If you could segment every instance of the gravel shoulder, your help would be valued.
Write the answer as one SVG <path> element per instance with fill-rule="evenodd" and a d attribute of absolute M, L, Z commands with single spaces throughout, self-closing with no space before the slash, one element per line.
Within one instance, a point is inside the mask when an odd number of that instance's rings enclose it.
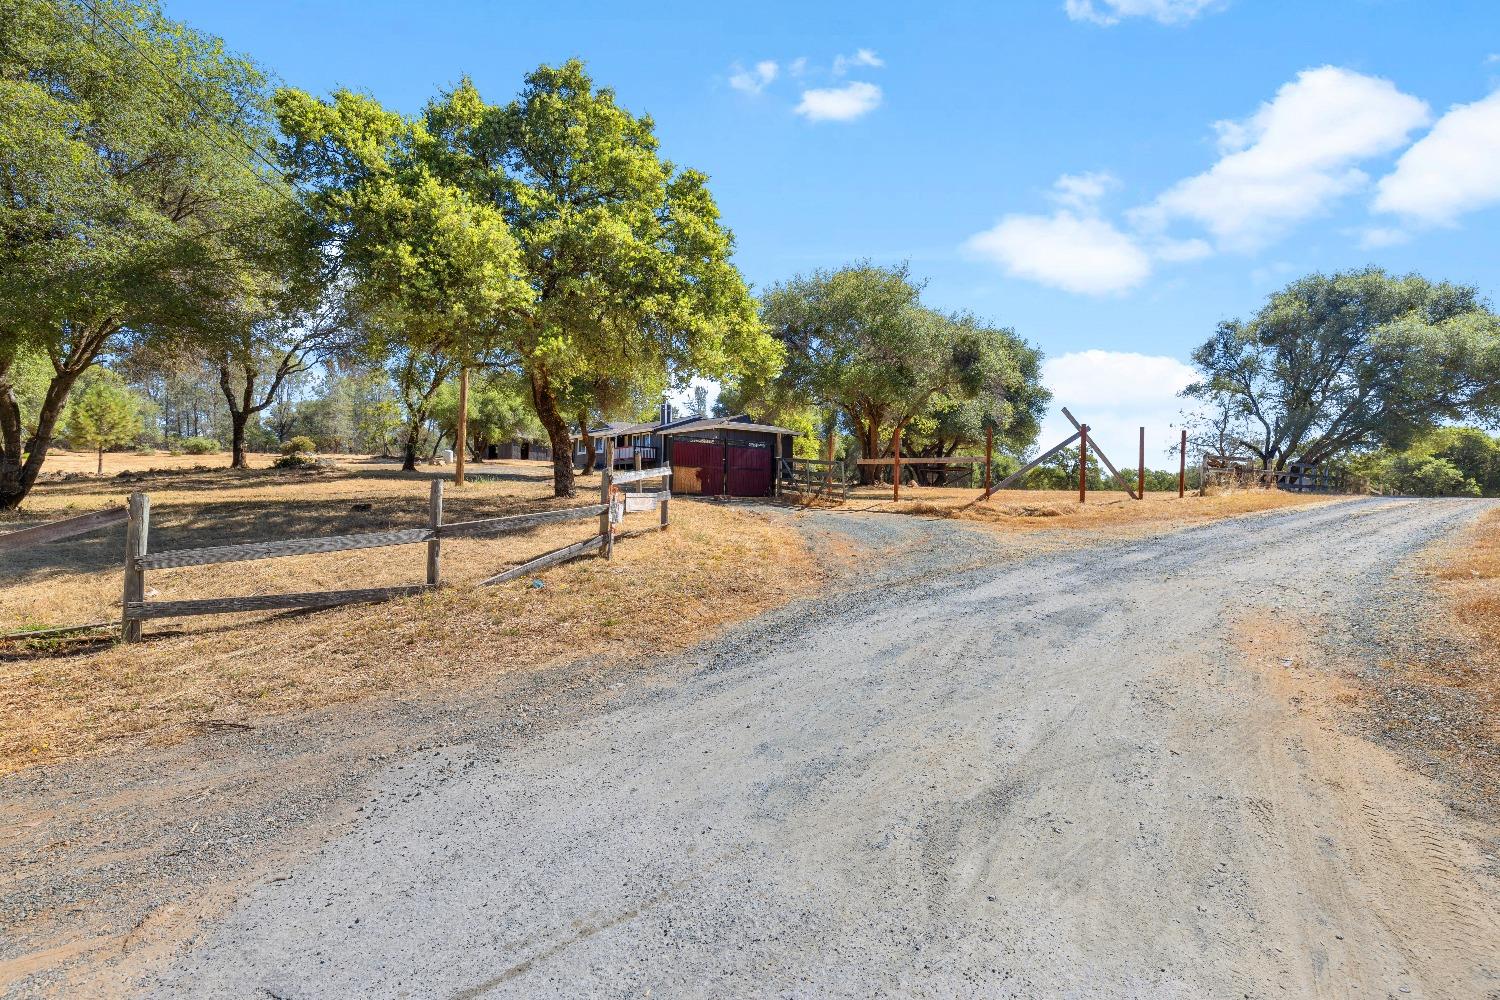
<path fill-rule="evenodd" d="M 467 700 L 300 717 L 255 733 L 219 732 L 163 754 L 21 776 L 3 785 L 5 951 L 13 994 L 122 991 L 147 996 L 965 996 L 1230 997 L 1275 995 L 1479 997 L 1500 988 L 1500 890 L 1477 823 L 1443 806 L 1443 788 L 1341 725 L 1341 685 L 1366 665 L 1368 649 L 1335 638 L 1369 630 L 1393 569 L 1485 508 L 1481 501 L 1366 501 L 1269 514 L 1097 547 L 1057 538 L 1054 550 L 917 518 L 798 514 L 799 525 L 828 550 L 858 553 L 848 587 L 770 614 L 670 664 L 572 665 Z M 78 960 L 39 977 L 16 965 L 43 947 L 76 949 Z M 1316 538 L 1317 573 L 1302 558 Z"/>

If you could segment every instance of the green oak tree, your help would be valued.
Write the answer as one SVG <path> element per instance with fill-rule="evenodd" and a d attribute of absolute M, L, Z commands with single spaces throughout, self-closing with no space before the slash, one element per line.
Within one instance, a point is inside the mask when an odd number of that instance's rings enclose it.
<path fill-rule="evenodd" d="M 1251 319 L 1226 321 L 1192 356 L 1201 376 L 1183 395 L 1205 404 L 1241 430 L 1239 444 L 1269 468 L 1282 469 L 1289 462 L 1318 463 L 1349 452 L 1385 445 L 1399 450 L 1440 423 L 1472 417 L 1492 420 L 1500 409 L 1500 321 L 1471 287 L 1430 281 L 1417 275 L 1393 276 L 1377 268 L 1304 277 L 1274 295 Z"/>
<path fill-rule="evenodd" d="M 284 183 L 256 154 L 268 144 L 265 78 L 251 62 L 227 52 L 220 41 L 167 19 L 152 0 L 2 0 L 0 41 L 0 509 L 15 509 L 35 483 L 70 392 L 84 372 L 130 337 L 202 327 L 206 315 L 241 297 L 256 268 L 240 248 L 286 191 Z M 28 428 L 15 374 L 23 356 L 45 356 L 51 371 Z"/>
<path fill-rule="evenodd" d="M 761 328 L 745 283 L 730 259 L 734 240 L 722 223 L 704 175 L 660 158 L 653 120 L 620 107 L 611 89 L 596 87 L 580 61 L 541 67 L 527 76 L 519 97 L 505 105 L 488 105 L 467 79 L 427 108 L 426 129 L 443 148 L 443 177 L 502 212 L 520 248 L 519 272 L 529 289 L 529 302 L 506 324 L 506 347 L 526 377 L 535 411 L 551 442 L 556 496 L 574 494 L 569 402 L 580 386 L 603 378 L 639 385 L 670 376 L 678 385 L 695 375 L 719 378 L 747 368 L 779 366 L 781 349 Z"/>

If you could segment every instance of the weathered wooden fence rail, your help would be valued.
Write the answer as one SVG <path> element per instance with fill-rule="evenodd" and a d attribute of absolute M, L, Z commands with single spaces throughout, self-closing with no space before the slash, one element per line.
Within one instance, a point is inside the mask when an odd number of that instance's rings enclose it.
<path fill-rule="evenodd" d="M 128 517 L 128 507 L 112 507 L 0 534 L 0 550 L 16 549 L 64 539 L 126 521 Z"/>
<path fill-rule="evenodd" d="M 552 550 L 481 581 L 480 586 L 500 584 L 600 549 L 609 559 L 615 538 L 643 534 L 643 529 L 621 534 L 615 529 L 627 512 L 660 509 L 660 523 L 647 531 L 665 530 L 669 525 L 670 465 L 617 473 L 613 472 L 611 443 L 602 480 L 601 502 L 568 508 L 447 523 L 443 522 L 443 481 L 432 481 L 427 527 L 148 552 L 150 503 L 147 495 L 138 493 L 106 523 L 128 523 L 120 634 L 126 643 L 141 639 L 141 621 L 160 618 L 287 609 L 320 609 L 355 603 L 373 603 L 430 591 L 441 585 L 441 547 L 442 539 L 488 537 L 524 531 L 544 525 L 599 518 L 599 531 L 586 539 Z M 168 601 L 145 600 L 146 571 L 414 544 L 427 544 L 426 583 L 341 590 Z M 622 493 L 619 485 L 663 478 L 666 489 L 652 493 Z M 26 531 L 60 527 L 63 521 Z M 70 533 L 101 526 L 98 522 Z M 109 511 L 83 517 L 96 519 Z"/>

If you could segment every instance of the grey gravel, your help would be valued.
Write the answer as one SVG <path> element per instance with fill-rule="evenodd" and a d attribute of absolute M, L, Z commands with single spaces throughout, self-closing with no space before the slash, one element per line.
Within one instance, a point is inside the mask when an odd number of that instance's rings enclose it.
<path fill-rule="evenodd" d="M 1276 670 L 1308 677 L 1367 659 L 1373 647 L 1337 638 L 1369 630 L 1393 568 L 1486 508 L 1480 501 L 1370 501 L 1267 514 L 1154 537 L 1085 547 L 1056 535 L 1051 553 L 1025 556 L 1025 544 L 948 523 L 877 515 L 803 514 L 795 520 L 819 542 L 861 547 L 846 588 L 771 614 L 675 661 L 607 671 L 585 664 L 527 679 L 483 699 L 302 718 L 295 730 L 213 735 L 148 760 L 57 770 L 0 783 L 7 809 L 56 810 L 23 844 L 66 832 L 148 850 L 83 871 L 31 861 L 3 896 L 6 926 L 23 931 L 22 955 L 66 898 L 103 910 L 102 928 L 174 902 L 190 911 L 187 946 L 164 963 L 127 958 L 63 978 L 22 980 L 17 996 L 73 982 L 160 997 L 806 997 L 951 996 L 1228 997 L 1341 993 L 1479 996 L 1500 987 L 1500 896 L 1468 829 L 1427 784 L 1283 695 Z M 1314 649 L 1250 666 L 1237 627 L 1252 613 L 1285 633 L 1314 632 Z M 142 793 L 178 808 L 198 790 L 181 772 L 195 758 L 223 826 L 194 841 L 170 808 L 144 816 Z M 218 913 L 203 903 L 217 866 L 249 871 Z M 134 876 L 147 900 L 132 901 L 119 883 Z"/>

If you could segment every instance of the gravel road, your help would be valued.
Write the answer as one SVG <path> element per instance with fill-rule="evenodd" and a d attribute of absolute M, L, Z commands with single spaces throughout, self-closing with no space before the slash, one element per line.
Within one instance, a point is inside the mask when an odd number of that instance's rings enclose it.
<path fill-rule="evenodd" d="M 783 515 L 830 551 L 858 553 L 844 587 L 777 611 L 673 662 L 511 675 L 475 695 L 326 710 L 170 747 L 42 770 L 0 780 L 0 994 L 177 997 L 1039 997 L 1500 997 L 1500 871 L 1493 828 L 1443 804 L 1452 789 L 1413 772 L 1415 748 L 1385 746 L 1351 733 L 1343 692 L 1379 668 L 1385 635 L 1404 631 L 1427 610 L 1412 556 L 1485 510 L 1484 502 L 1369 500 L 1255 516 L 1134 541 L 1093 543 L 1059 532 L 1045 544 L 919 518 L 828 512 Z"/>
<path fill-rule="evenodd" d="M 902 561 L 872 559 L 865 587 L 781 614 L 695 654 L 693 673 L 504 748 L 475 740 L 408 755 L 369 783 L 344 831 L 265 877 L 138 992 L 155 997 L 742 997 L 1003 996 L 1034 997 L 1493 996 L 1500 987 L 1500 919 L 1494 865 L 1440 801 L 1440 789 L 1400 766 L 1388 750 L 1344 731 L 1325 710 L 1386 605 L 1375 599 L 1401 561 L 1483 510 L 1481 502 L 1369 500 L 1247 518 L 1125 543 L 1010 560 L 999 543 L 971 568 L 941 572 L 959 550 L 931 557 L 916 574 Z M 818 514 L 807 527 L 876 542 L 896 519 Z"/>

